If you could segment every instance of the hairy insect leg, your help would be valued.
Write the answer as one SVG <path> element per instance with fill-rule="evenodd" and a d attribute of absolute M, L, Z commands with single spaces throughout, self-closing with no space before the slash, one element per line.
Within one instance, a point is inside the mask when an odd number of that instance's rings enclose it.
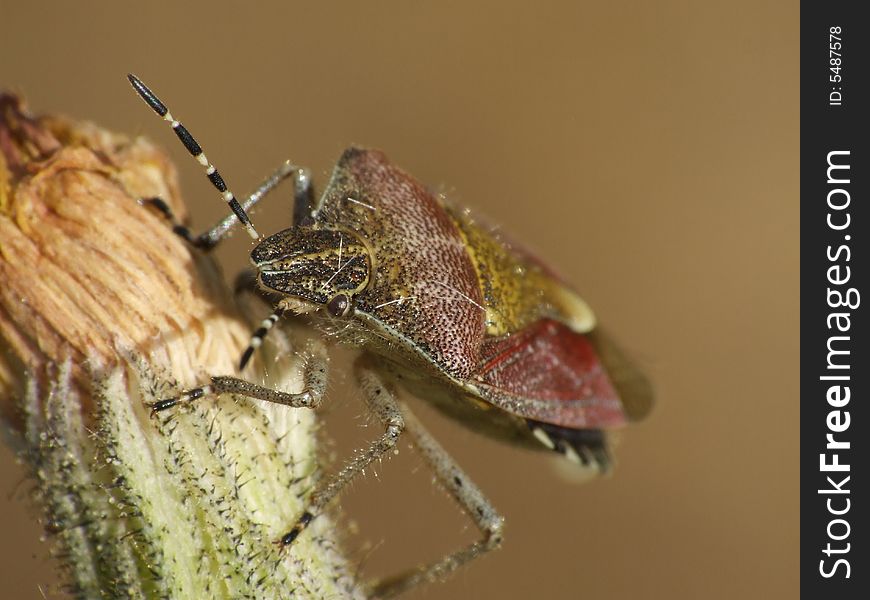
<path fill-rule="evenodd" d="M 438 480 L 472 520 L 483 535 L 482 539 L 427 565 L 416 568 L 376 583 L 371 590 L 370 598 L 387 598 L 401 593 L 421 583 L 441 580 L 466 563 L 500 546 L 502 542 L 504 520 L 484 494 L 471 480 L 447 452 L 428 432 L 407 406 L 401 405 L 407 431 L 413 443 Z"/>
<path fill-rule="evenodd" d="M 239 219 L 235 213 L 228 214 L 209 229 L 198 235 L 193 235 L 187 227 L 181 224 L 167 203 L 159 197 L 141 199 L 143 204 L 154 207 L 161 212 L 170 224 L 174 232 L 195 247 L 205 250 L 210 250 L 223 240 L 233 225 L 237 223 Z M 241 204 L 243 210 L 247 211 L 255 205 L 267 194 L 274 189 L 285 179 L 292 175 L 294 179 L 294 205 L 309 205 L 313 194 L 309 170 L 286 161 L 259 185 L 257 189 Z"/>
<path fill-rule="evenodd" d="M 246 212 L 289 176 L 293 176 L 294 205 L 300 202 L 310 203 L 312 194 L 311 177 L 308 169 L 293 164 L 289 161 L 285 161 L 280 167 L 261 183 L 259 187 L 243 202 L 242 206 Z M 198 237 L 206 239 L 206 248 L 212 248 L 223 239 L 231 228 L 239 220 L 235 213 L 230 213 L 210 229 Z"/>
<path fill-rule="evenodd" d="M 317 345 L 316 349 L 309 353 L 303 370 L 304 389 L 298 393 L 290 393 L 268 388 L 254 384 L 239 378 L 227 376 L 212 376 L 210 384 L 188 390 L 179 396 L 155 402 L 149 406 L 154 413 L 169 409 L 179 404 L 199 399 L 205 396 L 231 393 L 297 408 L 317 408 L 321 403 L 327 386 L 328 370 L 328 360 L 322 346 Z"/>
<path fill-rule="evenodd" d="M 314 189 L 309 169 L 302 167 L 298 167 L 294 175 L 294 202 L 292 220 L 293 226 L 307 225 L 312 222 L 312 208 L 314 204 Z"/>
<path fill-rule="evenodd" d="M 405 422 L 397 401 L 394 395 L 384 384 L 380 377 L 366 365 L 363 360 L 357 361 L 355 372 L 367 404 L 385 427 L 384 433 L 366 448 L 359 452 L 336 473 L 322 484 L 312 493 L 306 508 L 293 528 L 281 537 L 278 543 L 283 547 L 292 544 L 314 518 L 322 512 L 331 500 L 335 498 L 348 483 L 374 461 L 394 449 L 405 427 Z"/>

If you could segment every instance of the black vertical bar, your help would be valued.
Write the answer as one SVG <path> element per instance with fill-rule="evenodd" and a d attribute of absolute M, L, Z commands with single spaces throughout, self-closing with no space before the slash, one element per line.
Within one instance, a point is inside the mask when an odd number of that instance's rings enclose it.
<path fill-rule="evenodd" d="M 866 465 L 870 434 L 867 405 L 870 400 L 870 363 L 867 351 L 870 339 L 864 302 L 870 303 L 870 263 L 866 251 L 870 234 L 870 135 L 864 113 L 870 112 L 868 44 L 870 40 L 870 21 L 858 14 L 863 2 L 801 1 L 801 514 L 801 591 L 804 598 L 870 598 L 870 534 L 867 530 L 867 490 L 870 486 Z"/>

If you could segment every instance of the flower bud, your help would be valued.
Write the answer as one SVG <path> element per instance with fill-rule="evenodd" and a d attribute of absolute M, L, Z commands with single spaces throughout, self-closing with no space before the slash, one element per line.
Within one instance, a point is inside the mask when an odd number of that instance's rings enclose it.
<path fill-rule="evenodd" d="M 160 196 L 181 218 L 185 215 L 173 167 L 162 153 L 143 139 L 132 140 L 94 126 L 52 117 L 31 118 L 15 96 L 0 95 L 0 411 L 37 482 L 37 494 L 73 590 L 82 597 L 130 597 L 219 598 L 304 596 L 341 597 L 361 595 L 340 554 L 329 518 L 320 516 L 283 557 L 273 543 L 296 521 L 317 475 L 313 413 L 229 396 L 203 398 L 152 417 L 146 405 L 208 382 L 209 375 L 232 375 L 251 329 L 237 316 L 215 265 L 172 232 L 164 217 L 141 199 Z M 261 350 L 269 373 L 253 368 L 248 376 L 265 385 L 293 392 L 300 390 L 300 368 L 305 357 L 291 353 L 287 337 L 280 329 Z"/>

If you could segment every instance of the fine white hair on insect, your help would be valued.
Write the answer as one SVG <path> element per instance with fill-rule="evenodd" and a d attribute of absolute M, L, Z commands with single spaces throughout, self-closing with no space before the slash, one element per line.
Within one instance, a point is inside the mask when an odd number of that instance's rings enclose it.
<path fill-rule="evenodd" d="M 334 274 L 321 286 L 320 290 L 322 291 L 326 289 L 326 288 L 343 269 L 350 264 L 356 260 L 359 256 L 354 256 L 338 268 Z"/>
<path fill-rule="evenodd" d="M 356 204 L 360 205 L 373 211 L 375 211 L 376 210 L 374 206 L 348 196 L 346 199 L 350 202 Z"/>
<path fill-rule="evenodd" d="M 374 309 L 382 308 L 389 305 L 398 303 L 402 303 L 406 301 L 411 301 L 416 300 L 417 296 L 411 296 L 407 297 L 402 297 L 392 300 L 385 302 L 375 306 Z"/>
<path fill-rule="evenodd" d="M 459 296 L 465 300 L 485 313 L 487 309 L 481 305 L 465 294 L 459 290 L 445 283 L 438 281 L 433 281 L 431 282 L 442 286 Z"/>
<path fill-rule="evenodd" d="M 346 322 L 340 327 L 330 327 L 324 328 L 324 332 L 328 335 L 337 338 L 342 336 L 346 332 L 355 326 L 352 322 Z"/>

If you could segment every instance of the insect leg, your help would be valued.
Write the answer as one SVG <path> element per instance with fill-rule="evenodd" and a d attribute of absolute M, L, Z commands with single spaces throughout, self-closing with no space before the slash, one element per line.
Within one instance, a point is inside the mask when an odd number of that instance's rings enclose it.
<path fill-rule="evenodd" d="M 279 539 L 279 543 L 284 547 L 292 544 L 314 518 L 321 513 L 331 500 L 337 496 L 347 483 L 364 470 L 368 465 L 394 448 L 405 427 L 404 419 L 398 403 L 393 394 L 383 383 L 379 376 L 360 362 L 356 366 L 356 374 L 368 406 L 385 426 L 385 432 L 367 448 L 359 452 L 334 475 L 312 493 L 308 505 L 293 528 Z"/>
<path fill-rule="evenodd" d="M 293 176 L 294 182 L 294 199 L 301 197 L 308 198 L 311 194 L 311 180 L 309 171 L 305 168 L 297 166 L 286 160 L 275 172 L 262 182 L 258 188 L 241 204 L 246 212 L 257 203 L 287 177 Z M 200 242 L 199 246 L 208 249 L 212 248 L 220 242 L 239 219 L 234 212 L 225 217 L 211 228 L 199 236 Z"/>
<path fill-rule="evenodd" d="M 294 205 L 309 204 L 312 193 L 311 178 L 308 169 L 294 165 L 287 160 L 256 188 L 241 205 L 243 210 L 248 211 L 261 200 L 264 196 L 275 188 L 287 177 L 293 176 L 294 182 Z M 180 223 L 166 202 L 158 197 L 142 199 L 142 203 L 153 207 L 160 211 L 172 226 L 173 231 L 192 245 L 203 250 L 210 250 L 226 237 L 227 233 L 238 220 L 236 213 L 231 213 L 219 221 L 209 229 L 195 237 L 187 227 Z"/>
<path fill-rule="evenodd" d="M 312 217 L 311 213 L 314 202 L 314 190 L 311 178 L 311 172 L 306 168 L 300 166 L 295 173 L 294 178 L 294 196 L 293 225 L 296 226 L 310 224 Z"/>
<path fill-rule="evenodd" d="M 407 431 L 414 445 L 433 471 L 438 480 L 472 520 L 483 535 L 482 539 L 427 565 L 416 568 L 376 583 L 371 592 L 371 598 L 387 598 L 403 592 L 419 584 L 443 579 L 458 568 L 477 557 L 500 546 L 502 542 L 504 520 L 492 504 L 406 406 L 402 406 Z"/>
<path fill-rule="evenodd" d="M 328 362 L 324 350 L 320 347 L 309 355 L 303 370 L 304 387 L 300 393 L 289 393 L 260 386 L 236 377 L 226 376 L 213 376 L 209 385 L 188 390 L 179 396 L 152 403 L 150 407 L 154 413 L 169 409 L 179 404 L 195 400 L 207 395 L 218 395 L 226 393 L 236 394 L 298 408 L 317 408 L 321 403 L 327 386 Z"/>
<path fill-rule="evenodd" d="M 128 74 L 128 79 L 139 96 L 161 117 L 168 122 L 179 139 L 192 156 L 204 167 L 208 178 L 213 185 L 220 193 L 238 219 L 246 228 L 251 238 L 256 240 L 260 237 L 250 220 L 247 214 L 234 195 L 228 188 L 220 174 L 207 158 L 199 144 L 186 127 L 173 117 L 164 103 L 140 80 L 132 74 Z"/>

